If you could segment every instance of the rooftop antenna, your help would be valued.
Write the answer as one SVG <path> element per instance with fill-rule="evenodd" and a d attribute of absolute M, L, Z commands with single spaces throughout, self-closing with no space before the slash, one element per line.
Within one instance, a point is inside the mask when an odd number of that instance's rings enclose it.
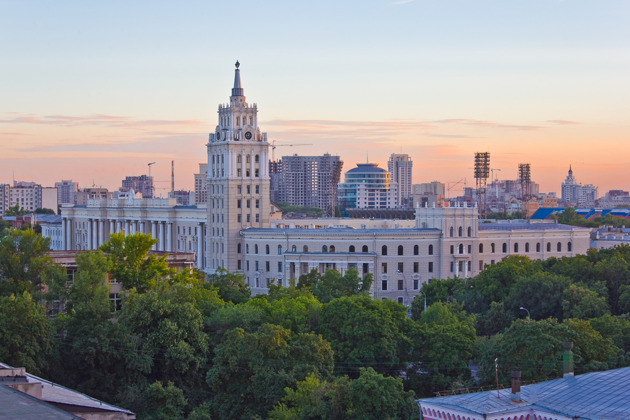
<path fill-rule="evenodd" d="M 366 151 L 366 164 L 369 163 L 369 153 L 370 152 Z"/>

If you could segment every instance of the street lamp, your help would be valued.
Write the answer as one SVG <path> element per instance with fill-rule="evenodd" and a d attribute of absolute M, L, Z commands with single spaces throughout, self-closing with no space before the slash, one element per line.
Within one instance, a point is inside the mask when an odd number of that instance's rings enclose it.
<path fill-rule="evenodd" d="M 528 322 L 532 321 L 531 320 L 529 309 L 528 311 L 526 308 L 522 307 L 518 308 L 521 310 L 525 310 L 528 314 Z"/>

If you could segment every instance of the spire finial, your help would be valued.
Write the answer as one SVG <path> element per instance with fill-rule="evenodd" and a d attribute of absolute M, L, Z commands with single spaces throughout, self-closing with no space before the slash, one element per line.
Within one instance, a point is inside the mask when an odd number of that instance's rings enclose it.
<path fill-rule="evenodd" d="M 239 61 L 237 60 L 235 64 L 236 69 L 238 69 L 240 65 Z"/>

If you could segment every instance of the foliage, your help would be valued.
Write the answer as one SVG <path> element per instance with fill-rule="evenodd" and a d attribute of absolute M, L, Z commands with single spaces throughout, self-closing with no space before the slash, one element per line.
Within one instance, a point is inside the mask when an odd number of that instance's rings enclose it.
<path fill-rule="evenodd" d="M 285 387 L 292 387 L 312 373 L 325 378 L 331 374 L 333 365 L 333 357 L 330 345 L 317 335 L 311 334 L 295 334 L 288 330 L 276 325 L 266 324 L 254 332 L 246 332 L 239 327 L 227 332 L 224 341 L 215 348 L 215 355 L 212 367 L 207 374 L 207 382 L 214 394 L 211 403 L 212 411 L 218 418 L 251 418 L 257 415 L 264 416 L 282 396 Z"/>
<path fill-rule="evenodd" d="M 127 392 L 128 407 L 136 412 L 141 413 L 138 418 L 143 419 L 159 420 L 184 419 L 184 409 L 187 404 L 187 401 L 182 390 L 177 388 L 170 380 L 165 387 L 162 382 L 157 381 L 142 389 L 138 389 L 138 387 L 131 387 Z"/>
<path fill-rule="evenodd" d="M 323 213 L 323 209 L 316 207 L 309 207 L 294 205 L 292 205 L 286 202 L 282 202 L 273 204 L 280 209 L 283 214 L 290 213 L 310 214 L 320 217 Z"/>
<path fill-rule="evenodd" d="M 111 275 L 127 290 L 135 289 L 141 293 L 155 287 L 158 281 L 165 278 L 173 273 L 165 261 L 166 256 L 147 255 L 151 248 L 157 242 L 148 235 L 137 233 L 125 236 L 123 232 L 110 234 L 110 239 L 99 248 L 106 253 L 112 264 Z"/>
<path fill-rule="evenodd" d="M 0 296 L 6 296 L 11 294 L 22 295 L 25 291 L 30 294 L 41 293 L 43 283 L 48 275 L 48 271 L 52 266 L 52 259 L 45 254 L 49 249 L 49 240 L 29 230 L 23 230 L 10 229 L 0 241 Z"/>
<path fill-rule="evenodd" d="M 29 294 L 25 292 L 20 296 L 13 295 L 6 297 L 0 298 L 0 361 L 15 367 L 25 367 L 27 371 L 36 374 L 40 374 L 47 369 L 54 347 L 53 334 L 54 330 L 45 316 L 44 307 L 34 302 Z"/>
<path fill-rule="evenodd" d="M 599 317 L 609 312 L 608 306 L 605 298 L 600 296 L 594 291 L 572 284 L 565 290 L 562 302 L 562 310 L 565 318 L 573 318 L 586 319 Z"/>
<path fill-rule="evenodd" d="M 285 388 L 285 395 L 269 414 L 269 418 L 275 420 L 302 418 L 386 419 L 413 419 L 416 411 L 412 392 L 405 392 L 400 378 L 385 377 L 377 373 L 371 368 L 361 368 L 357 379 L 351 380 L 346 376 L 329 381 L 322 381 L 314 375 L 309 375 L 305 380 L 298 382 L 296 389 Z"/>
<path fill-rule="evenodd" d="M 212 274 L 208 277 L 208 281 L 210 284 L 218 289 L 218 294 L 222 300 L 236 304 L 243 303 L 249 300 L 251 295 L 251 292 L 248 285 L 244 281 L 244 274 L 231 273 L 224 269 L 219 269 L 216 273 Z"/>
<path fill-rule="evenodd" d="M 516 315 L 521 307 L 527 308 L 533 319 L 542 319 L 550 317 L 562 319 L 562 301 L 565 290 L 570 283 L 569 279 L 565 277 L 548 273 L 543 272 L 525 276 L 518 276 L 516 280 L 510 288 L 509 294 L 505 302 L 506 308 Z"/>
<path fill-rule="evenodd" d="M 344 296 L 367 295 L 370 289 L 373 279 L 371 274 L 367 274 L 362 280 L 358 272 L 355 268 L 349 268 L 343 276 L 336 270 L 327 270 L 322 277 L 314 268 L 309 274 L 300 276 L 298 283 L 298 288 L 310 287 L 311 290 L 320 302 L 327 303 L 337 298 Z"/>
<path fill-rule="evenodd" d="M 8 208 L 5 212 L 5 216 L 22 216 L 27 215 L 28 211 L 20 207 L 19 204 L 15 204 L 15 205 Z"/>
<path fill-rule="evenodd" d="M 411 321 L 406 318 L 406 307 L 390 300 L 376 300 L 363 296 L 354 296 L 338 298 L 323 306 L 320 315 L 320 322 L 317 330 L 331 345 L 334 351 L 336 366 L 344 372 L 352 372 L 356 373 L 359 366 L 372 365 L 380 372 L 395 372 L 400 369 L 402 362 L 406 360 L 410 351 L 411 341 L 405 334 L 407 324 Z"/>
<path fill-rule="evenodd" d="M 38 208 L 33 212 L 36 214 L 41 214 L 52 215 L 56 214 L 54 210 L 53 209 L 45 208 Z"/>

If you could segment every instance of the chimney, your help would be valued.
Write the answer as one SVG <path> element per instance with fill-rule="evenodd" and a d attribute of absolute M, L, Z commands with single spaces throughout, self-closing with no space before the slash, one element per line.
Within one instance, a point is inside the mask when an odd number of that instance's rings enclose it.
<path fill-rule="evenodd" d="M 520 393 L 521 389 L 521 384 L 520 380 L 521 376 L 521 371 L 513 370 L 512 372 L 511 370 L 512 383 L 512 387 L 511 400 L 515 402 L 519 402 L 521 401 L 521 397 Z"/>
<path fill-rule="evenodd" d="M 563 360 L 563 377 L 565 378 L 574 376 L 574 369 L 573 354 L 571 350 L 572 346 L 572 342 L 564 342 L 563 345 L 564 349 Z"/>

